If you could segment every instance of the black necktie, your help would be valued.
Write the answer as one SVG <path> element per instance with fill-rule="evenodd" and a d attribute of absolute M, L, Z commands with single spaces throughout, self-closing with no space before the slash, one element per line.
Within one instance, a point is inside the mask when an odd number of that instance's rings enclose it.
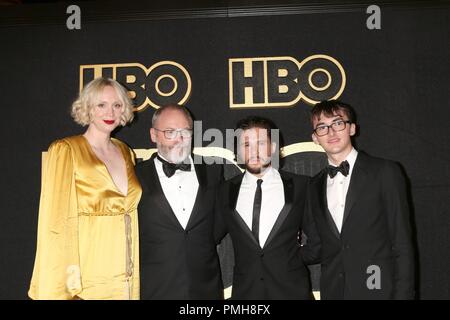
<path fill-rule="evenodd" d="M 189 163 L 177 163 L 179 164 L 171 163 L 169 162 L 157 155 L 158 160 L 162 162 L 162 167 L 165 174 L 169 178 L 175 174 L 176 170 L 189 171 L 191 170 L 191 164 Z"/>
<path fill-rule="evenodd" d="M 262 192 L 261 185 L 263 181 L 262 179 L 258 179 L 257 182 L 257 186 L 255 194 L 253 207 L 252 226 L 252 232 L 257 242 L 259 243 L 259 228 L 260 216 L 262 197 Z"/>
<path fill-rule="evenodd" d="M 327 170 L 328 175 L 329 173 L 330 178 L 334 178 L 338 172 L 340 172 L 345 176 L 347 176 L 349 173 L 350 166 L 348 162 L 348 161 L 344 160 L 346 161 L 341 162 L 341 164 L 337 167 L 330 165 L 328 165 Z"/>

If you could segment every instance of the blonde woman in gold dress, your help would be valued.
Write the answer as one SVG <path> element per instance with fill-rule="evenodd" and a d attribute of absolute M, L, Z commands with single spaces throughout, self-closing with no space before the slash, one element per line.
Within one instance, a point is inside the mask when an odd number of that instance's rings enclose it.
<path fill-rule="evenodd" d="M 72 115 L 75 121 L 88 129 L 83 135 L 69 137 L 53 142 L 48 151 L 43 171 L 39 212 L 37 247 L 35 262 L 29 293 L 31 299 L 139 299 L 139 269 L 137 207 L 141 194 L 141 188 L 134 172 L 134 159 L 132 150 L 122 142 L 111 137 L 111 133 L 114 129 L 131 121 L 133 117 L 132 104 L 125 89 L 115 80 L 102 78 L 98 78 L 89 83 L 82 91 L 72 106 Z"/>

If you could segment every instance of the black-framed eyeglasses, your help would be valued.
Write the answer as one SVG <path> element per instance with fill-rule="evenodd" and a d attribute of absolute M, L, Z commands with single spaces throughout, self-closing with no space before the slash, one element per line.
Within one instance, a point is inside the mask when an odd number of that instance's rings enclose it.
<path fill-rule="evenodd" d="M 328 125 L 321 125 L 317 126 L 314 130 L 314 133 L 318 136 L 323 136 L 328 134 L 329 130 L 329 128 L 331 128 L 336 132 L 344 130 L 346 128 L 346 124 L 350 124 L 352 122 L 348 120 L 337 120 Z"/>
<path fill-rule="evenodd" d="M 165 138 L 171 140 L 171 139 L 175 139 L 178 135 L 179 134 L 184 138 L 191 138 L 192 136 L 192 130 L 190 129 L 171 129 L 161 130 L 156 128 L 152 128 L 156 130 L 164 133 Z"/>

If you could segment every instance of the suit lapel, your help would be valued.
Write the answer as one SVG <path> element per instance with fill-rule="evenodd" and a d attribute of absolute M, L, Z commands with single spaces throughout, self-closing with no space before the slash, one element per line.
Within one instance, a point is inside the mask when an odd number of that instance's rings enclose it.
<path fill-rule="evenodd" d="M 240 175 L 230 180 L 229 201 L 229 207 L 231 211 L 235 211 L 236 207 L 241 184 L 243 179 L 244 174 L 240 174 Z"/>
<path fill-rule="evenodd" d="M 241 183 L 245 174 L 241 174 L 230 181 L 229 200 L 229 208 L 231 212 L 233 218 L 236 223 L 251 240 L 256 247 L 260 248 L 259 244 L 250 229 L 236 209 L 237 201 L 239 195 Z"/>
<path fill-rule="evenodd" d="M 322 214 L 323 213 L 324 217 L 328 224 L 333 234 L 339 239 L 340 239 L 340 233 L 328 208 L 327 193 L 327 174 L 325 170 L 324 170 L 319 177 L 318 184 L 319 193 L 318 191 L 319 200 L 318 203 L 319 203 Z"/>
<path fill-rule="evenodd" d="M 258 248 L 260 248 L 260 246 L 250 229 L 245 222 L 241 216 L 237 211 L 238 210 L 233 210 L 232 213 L 232 215 L 235 221 L 238 225 L 243 231 L 251 240 L 254 245 Z"/>
<path fill-rule="evenodd" d="M 148 165 L 145 171 L 145 177 L 144 181 L 148 188 L 148 192 L 150 197 L 154 198 L 154 201 L 159 204 L 162 210 L 161 210 L 173 223 L 173 224 L 182 229 L 183 229 L 164 194 L 156 169 L 154 162 L 154 158 L 157 157 L 155 153 L 148 161 Z"/>
<path fill-rule="evenodd" d="M 280 175 L 283 183 L 284 191 L 284 195 L 285 203 L 276 220 L 263 247 L 266 248 L 282 225 L 291 210 L 293 205 L 294 191 L 294 186 L 293 182 L 291 178 L 286 178 L 280 170 Z"/>
<path fill-rule="evenodd" d="M 344 225 L 361 191 L 366 184 L 367 177 L 367 173 L 364 169 L 364 155 L 360 152 L 359 152 L 353 169 L 349 186 L 346 198 L 344 213 L 342 228 L 343 231 Z"/>
<path fill-rule="evenodd" d="M 200 215 L 201 206 L 203 198 L 205 194 L 205 190 L 207 187 L 206 166 L 199 164 L 195 164 L 194 167 L 199 185 L 194 204 L 189 220 L 187 224 L 186 229 L 187 230 L 193 227 L 198 219 Z"/>

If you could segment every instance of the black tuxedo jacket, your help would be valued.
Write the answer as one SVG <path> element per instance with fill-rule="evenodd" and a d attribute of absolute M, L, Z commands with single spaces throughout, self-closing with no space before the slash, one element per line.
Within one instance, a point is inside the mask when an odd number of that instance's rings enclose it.
<path fill-rule="evenodd" d="M 305 208 L 307 188 L 309 178 L 280 171 L 284 187 L 285 203 L 262 249 L 251 232 L 251 231 L 235 208 L 241 185 L 243 174 L 237 176 L 223 183 L 220 189 L 218 202 L 221 212 L 222 225 L 231 236 L 234 249 L 235 266 L 233 276 L 232 299 L 253 299 L 257 300 L 278 299 L 311 299 L 312 295 L 309 274 L 305 263 L 313 263 L 320 257 L 320 244 L 312 217 L 305 215 Z M 307 245 L 301 247 L 299 239 L 302 229 L 308 237 Z"/>
<path fill-rule="evenodd" d="M 193 209 L 186 230 L 180 225 L 163 192 L 154 163 L 155 154 L 151 159 L 140 163 L 136 166 L 136 174 L 142 186 L 143 191 L 138 209 L 140 245 L 140 291 L 141 299 L 223 299 L 223 288 L 218 257 L 216 249 L 216 243 L 213 233 L 215 203 L 217 188 L 223 176 L 222 167 L 217 165 L 194 165 L 199 184 L 198 191 Z"/>
<path fill-rule="evenodd" d="M 408 204 L 405 180 L 399 166 L 391 161 L 371 157 L 363 152 L 359 152 L 354 166 L 346 199 L 342 229 L 340 235 L 328 208 L 326 190 L 327 171 L 323 170 L 311 180 L 309 203 L 322 243 L 321 280 L 320 291 L 322 299 L 409 299 L 414 297 L 414 263 L 410 224 L 410 213 Z M 371 266 L 379 267 L 380 289 L 374 288 L 376 272 Z"/>

